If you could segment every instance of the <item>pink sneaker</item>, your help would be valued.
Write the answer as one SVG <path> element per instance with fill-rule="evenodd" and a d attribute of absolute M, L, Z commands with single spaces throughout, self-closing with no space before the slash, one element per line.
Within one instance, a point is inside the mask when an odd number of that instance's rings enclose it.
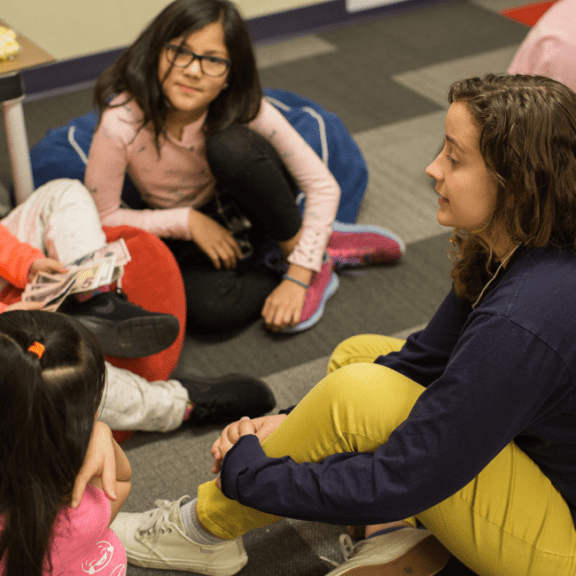
<path fill-rule="evenodd" d="M 347 266 L 360 266 L 378 263 L 392 262 L 399 259 L 405 251 L 405 245 L 400 238 L 388 230 L 377 226 L 357 224 L 347 224 L 336 221 L 333 224 L 333 231 L 330 238 L 327 249 L 337 268 Z"/>
<path fill-rule="evenodd" d="M 327 300 L 334 295 L 339 286 L 339 281 L 338 277 L 334 271 L 334 264 L 329 254 L 325 253 L 324 259 L 321 270 L 313 275 L 310 286 L 307 290 L 305 301 L 301 317 L 301 321 L 297 324 L 282 331 L 284 333 L 289 333 L 303 331 L 315 325 L 322 317 Z"/>

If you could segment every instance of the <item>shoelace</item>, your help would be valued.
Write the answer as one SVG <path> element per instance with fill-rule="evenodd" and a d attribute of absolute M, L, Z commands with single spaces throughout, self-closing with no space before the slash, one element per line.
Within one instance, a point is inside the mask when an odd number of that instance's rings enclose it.
<path fill-rule="evenodd" d="M 173 503 L 171 500 L 155 500 L 156 509 L 150 515 L 138 528 L 138 532 L 141 534 L 153 535 L 154 542 L 158 541 L 159 534 L 164 533 L 164 528 L 162 527 L 170 522 L 170 508 Z M 171 531 L 171 528 L 166 530 Z"/>
<path fill-rule="evenodd" d="M 343 556 L 345 561 L 349 560 L 359 550 L 365 542 L 365 540 L 361 540 L 354 546 L 351 536 L 345 533 L 339 536 L 339 545 Z"/>
<path fill-rule="evenodd" d="M 339 546 L 343 557 L 345 562 L 351 558 L 361 547 L 364 542 L 364 540 L 359 541 L 355 546 L 349 534 L 344 533 L 339 536 Z M 339 567 L 342 563 L 339 563 L 324 556 L 320 556 L 320 559 L 324 560 L 335 567 Z"/>

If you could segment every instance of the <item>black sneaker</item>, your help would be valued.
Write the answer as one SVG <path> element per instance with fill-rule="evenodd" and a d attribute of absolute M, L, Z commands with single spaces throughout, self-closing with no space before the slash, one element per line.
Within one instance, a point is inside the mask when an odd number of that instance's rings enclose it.
<path fill-rule="evenodd" d="M 102 347 L 105 355 L 123 358 L 135 358 L 148 356 L 159 352 L 167 348 L 176 340 L 180 328 L 178 319 L 174 316 L 169 314 L 150 312 L 128 301 L 127 296 L 118 288 L 115 292 L 106 292 L 96 295 L 83 303 L 69 297 L 60 310 L 66 314 L 73 316 L 94 334 Z"/>
<path fill-rule="evenodd" d="M 215 377 L 195 376 L 190 379 L 180 379 L 181 384 L 187 389 L 190 401 L 194 404 L 188 423 L 195 425 L 230 423 L 239 419 L 244 415 L 252 418 L 261 416 L 274 408 L 276 403 L 273 393 L 263 381 L 241 374 L 229 374 L 221 377 Z"/>

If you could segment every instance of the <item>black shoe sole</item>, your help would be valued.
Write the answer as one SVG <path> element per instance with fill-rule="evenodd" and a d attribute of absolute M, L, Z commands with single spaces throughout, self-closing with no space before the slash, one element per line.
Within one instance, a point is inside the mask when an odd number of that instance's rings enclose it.
<path fill-rule="evenodd" d="M 164 350 L 174 343 L 179 333 L 179 323 L 176 317 L 169 315 L 162 315 L 145 318 L 134 318 L 121 321 L 109 321 L 87 316 L 75 315 L 75 319 L 81 323 L 94 334 L 101 346 L 105 355 L 121 358 L 136 358 L 149 356 Z"/>

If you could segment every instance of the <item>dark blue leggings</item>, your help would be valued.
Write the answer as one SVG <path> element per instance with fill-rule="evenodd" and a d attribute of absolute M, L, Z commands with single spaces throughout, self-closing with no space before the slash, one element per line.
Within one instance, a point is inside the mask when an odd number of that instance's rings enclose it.
<path fill-rule="evenodd" d="M 267 139 L 242 125 L 233 125 L 225 130 L 207 137 L 207 157 L 209 165 L 217 181 L 218 197 L 201 210 L 224 225 L 229 225 L 230 218 L 221 216 L 218 206 L 231 207 L 231 214 L 236 209 L 248 218 L 252 226 L 247 232 L 238 234 L 242 248 L 248 241 L 253 249 L 246 252 L 251 254 L 239 262 L 234 270 L 217 270 L 193 242 L 167 241 L 179 264 L 183 275 L 187 299 L 188 328 L 193 331 L 221 332 L 240 328 L 259 317 L 266 298 L 281 280 L 280 275 L 263 264 L 262 259 L 269 238 L 279 241 L 287 240 L 296 235 L 302 225 L 302 218 L 295 200 L 298 190 L 277 152 Z"/>

